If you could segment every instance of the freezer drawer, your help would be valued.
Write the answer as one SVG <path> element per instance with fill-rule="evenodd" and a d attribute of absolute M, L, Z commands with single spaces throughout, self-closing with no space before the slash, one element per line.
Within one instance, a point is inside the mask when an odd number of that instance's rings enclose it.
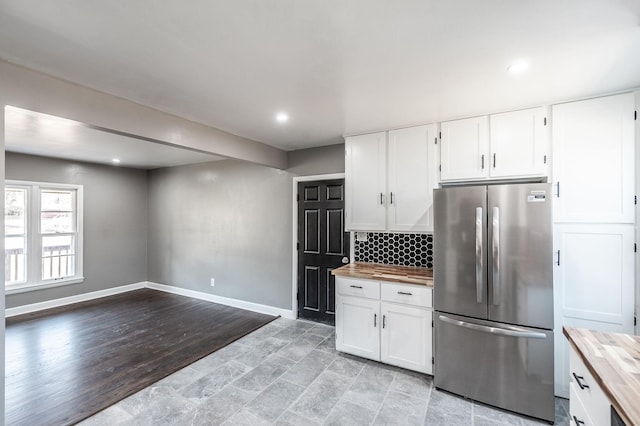
<path fill-rule="evenodd" d="M 484 403 L 526 415 L 550 421 L 554 421 L 553 331 L 520 327 L 436 312 L 435 317 L 435 358 L 434 379 L 436 387 Z"/>

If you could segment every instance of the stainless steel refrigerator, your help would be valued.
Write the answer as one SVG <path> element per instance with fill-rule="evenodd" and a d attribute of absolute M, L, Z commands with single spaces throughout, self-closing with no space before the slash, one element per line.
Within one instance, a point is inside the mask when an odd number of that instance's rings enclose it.
<path fill-rule="evenodd" d="M 434 190 L 434 252 L 435 358 L 434 380 L 436 387 L 487 404 L 549 421 L 554 421 L 553 316 L 551 198 L 551 185 L 543 183 L 448 187 Z"/>

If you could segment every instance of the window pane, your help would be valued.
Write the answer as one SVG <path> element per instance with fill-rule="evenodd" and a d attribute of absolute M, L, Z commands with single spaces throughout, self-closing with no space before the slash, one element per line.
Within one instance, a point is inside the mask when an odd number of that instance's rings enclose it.
<path fill-rule="evenodd" d="M 66 277 L 75 275 L 75 242 L 73 236 L 47 236 L 42 238 L 43 251 L 42 254 L 42 279 L 45 280 Z"/>
<path fill-rule="evenodd" d="M 41 211 L 73 211 L 73 196 L 74 190 L 41 190 Z"/>
<path fill-rule="evenodd" d="M 25 213 L 26 205 L 26 189 L 8 188 L 5 191 L 5 235 L 24 235 L 26 232 L 26 217 Z"/>
<path fill-rule="evenodd" d="M 5 284 L 8 285 L 26 282 L 26 252 L 25 237 L 5 237 Z"/>
<path fill-rule="evenodd" d="M 50 233 L 67 233 L 74 232 L 74 214 L 70 212 L 41 212 L 41 233 L 45 234 Z"/>

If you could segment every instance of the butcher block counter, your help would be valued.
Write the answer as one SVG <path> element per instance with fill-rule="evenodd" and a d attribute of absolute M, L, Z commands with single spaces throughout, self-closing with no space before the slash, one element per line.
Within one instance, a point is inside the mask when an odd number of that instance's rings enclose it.
<path fill-rule="evenodd" d="M 427 268 L 392 265 L 362 262 L 354 262 L 333 270 L 332 275 L 339 276 L 388 281 L 392 282 L 416 284 L 433 287 L 433 271 Z"/>
<path fill-rule="evenodd" d="M 608 399 L 611 404 L 626 425 L 640 425 L 640 337 L 626 334 L 602 332 L 580 328 L 563 327 L 563 332 L 569 341 L 571 346 Z M 579 387 L 583 378 L 580 375 L 576 380 Z"/>

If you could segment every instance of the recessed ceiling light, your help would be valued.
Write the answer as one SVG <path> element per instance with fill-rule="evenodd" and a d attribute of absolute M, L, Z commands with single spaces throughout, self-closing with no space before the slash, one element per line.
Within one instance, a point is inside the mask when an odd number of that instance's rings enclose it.
<path fill-rule="evenodd" d="M 111 163 L 118 164 L 122 161 L 118 158 L 114 158 L 111 161 L 113 162 Z"/>
<path fill-rule="evenodd" d="M 281 113 L 276 114 L 276 121 L 280 123 L 284 123 L 288 121 L 289 120 L 289 116 L 288 114 L 284 112 L 279 112 Z"/>
<path fill-rule="evenodd" d="M 507 67 L 507 69 L 510 73 L 515 74 L 520 73 L 524 71 L 528 68 L 528 64 L 526 62 L 522 61 L 517 61 Z"/>

